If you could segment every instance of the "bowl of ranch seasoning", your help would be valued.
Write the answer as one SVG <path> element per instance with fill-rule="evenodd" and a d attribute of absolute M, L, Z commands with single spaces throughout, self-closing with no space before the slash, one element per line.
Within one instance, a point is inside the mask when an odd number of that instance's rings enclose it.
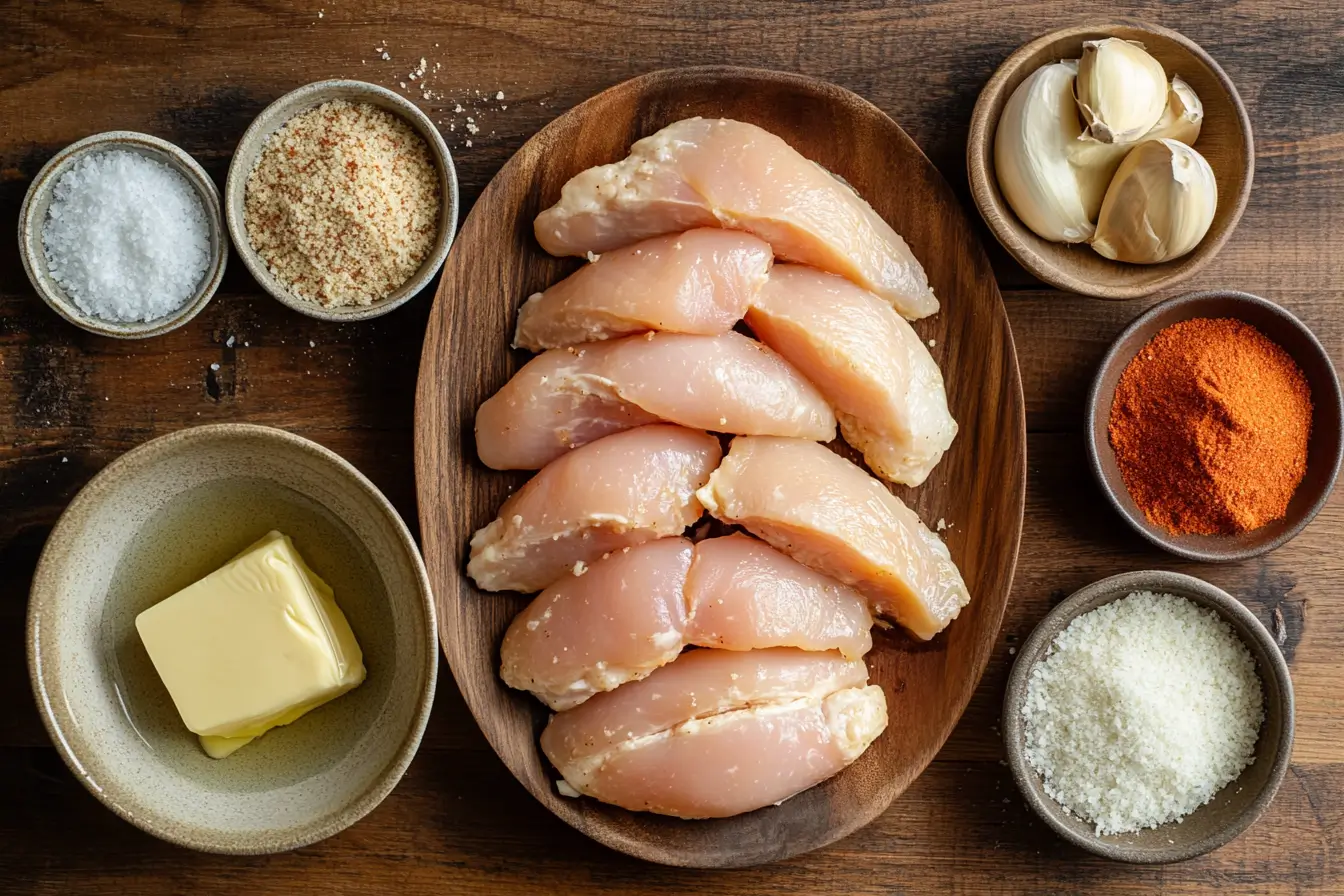
<path fill-rule="evenodd" d="M 229 252 L 219 192 L 202 167 L 183 150 L 161 139 L 137 132 L 115 131 L 93 135 L 68 146 L 46 164 L 31 184 L 19 215 L 20 254 L 28 277 L 41 298 L 66 320 L 90 332 L 117 338 L 142 338 L 162 334 L 191 320 L 210 300 L 222 279 Z"/>
<path fill-rule="evenodd" d="M 1123 862 L 1164 863 L 1191 859 L 1224 845 L 1245 831 L 1266 810 L 1289 768 L 1293 737 L 1293 690 L 1288 666 L 1273 636 L 1249 609 L 1229 594 L 1198 578 L 1170 572 L 1144 571 L 1109 577 L 1078 591 L 1048 613 L 1023 646 L 1011 673 L 1003 711 L 1003 733 L 1010 767 L 1027 803 L 1059 836 L 1091 852 Z"/>

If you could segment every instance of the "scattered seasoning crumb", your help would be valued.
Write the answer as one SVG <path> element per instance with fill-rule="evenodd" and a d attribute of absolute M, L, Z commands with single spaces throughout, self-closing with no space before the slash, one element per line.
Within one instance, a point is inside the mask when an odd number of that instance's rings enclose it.
<path fill-rule="evenodd" d="M 936 525 L 937 531 L 943 531 L 949 528 L 948 524 L 945 521 L 945 519 L 940 517 L 937 521 Z"/>
<path fill-rule="evenodd" d="M 314 349 L 315 345 L 315 341 L 311 340 L 309 340 L 309 347 Z"/>
<path fill-rule="evenodd" d="M 221 366 L 218 362 L 214 362 L 209 365 L 210 370 L 215 371 L 219 371 Z"/>
<path fill-rule="evenodd" d="M 1015 655 L 1017 651 L 1015 647 L 1009 647 L 1008 650 L 1008 654 L 1011 656 Z"/>
<path fill-rule="evenodd" d="M 504 95 L 503 91 L 498 91 L 495 95 L 495 100 L 504 100 Z"/>
<path fill-rule="evenodd" d="M 235 343 L 235 337 L 231 335 L 225 340 L 225 346 L 230 348 L 234 347 Z"/>
<path fill-rule="evenodd" d="M 250 347 L 250 342 L 245 341 L 244 344 L 243 342 L 244 347 Z"/>
<path fill-rule="evenodd" d="M 68 463 L 68 457 L 64 456 L 63 456 L 61 460 L 62 463 Z"/>
<path fill-rule="evenodd" d="M 413 275 L 432 248 L 437 235 L 441 200 L 439 179 L 427 144 L 406 121 L 378 107 L 336 100 L 294 116 L 269 139 L 248 179 L 245 198 L 245 223 L 250 242 L 271 270 L 296 296 L 329 307 L 370 304 L 389 295 Z"/>
<path fill-rule="evenodd" d="M 381 53 L 381 58 L 386 61 L 391 59 L 391 55 L 385 51 Z"/>
<path fill-rule="evenodd" d="M 469 139 L 465 141 L 465 146 L 469 148 L 473 145 L 472 141 Z"/>
<path fill-rule="evenodd" d="M 927 344 L 931 347 L 936 347 L 936 339 L 929 339 Z"/>

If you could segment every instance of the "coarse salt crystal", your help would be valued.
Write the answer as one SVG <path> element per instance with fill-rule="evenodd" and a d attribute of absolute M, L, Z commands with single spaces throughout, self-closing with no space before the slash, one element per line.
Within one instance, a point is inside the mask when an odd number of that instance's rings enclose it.
<path fill-rule="evenodd" d="M 209 227 L 200 197 L 182 174 L 162 162 L 125 149 L 92 153 L 74 163 L 57 181 L 42 235 L 49 272 L 79 309 L 102 319 L 121 322 L 155 320 L 181 308 L 195 293 L 210 261 Z"/>

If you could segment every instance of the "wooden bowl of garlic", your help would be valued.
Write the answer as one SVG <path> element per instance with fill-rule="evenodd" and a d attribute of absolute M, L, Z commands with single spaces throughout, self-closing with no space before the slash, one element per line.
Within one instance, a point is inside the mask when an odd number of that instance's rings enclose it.
<path fill-rule="evenodd" d="M 1249 118 L 1237 91 L 1221 67 L 1193 41 L 1172 30 L 1130 19 L 1063 28 L 1024 45 L 1003 63 L 984 88 L 973 111 L 967 150 L 968 177 L 976 204 L 996 238 L 1031 274 L 1058 288 L 1105 299 L 1130 299 L 1168 292 L 1205 266 L 1228 240 L 1246 205 L 1254 172 L 1254 146 Z"/>

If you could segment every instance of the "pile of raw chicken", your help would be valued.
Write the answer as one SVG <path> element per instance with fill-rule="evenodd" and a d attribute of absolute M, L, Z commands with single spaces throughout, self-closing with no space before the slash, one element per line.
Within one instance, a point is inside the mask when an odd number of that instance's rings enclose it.
<path fill-rule="evenodd" d="M 777 803 L 830 777 L 855 760 L 887 726 L 886 698 L 863 664 L 875 618 L 892 620 L 920 639 L 934 638 L 970 599 L 945 544 L 875 477 L 822 445 L 840 432 L 880 478 L 913 486 L 923 482 L 956 435 L 939 369 L 909 323 L 939 309 L 923 269 L 901 237 L 849 187 L 769 132 L 743 122 L 694 118 L 680 121 L 634 144 L 627 159 L 579 173 L 535 222 L 536 239 L 551 254 L 586 257 L 590 264 L 522 304 L 514 346 L 540 353 L 478 410 L 475 434 L 480 461 L 495 469 L 539 470 L 471 540 L 468 573 L 484 591 L 541 592 L 510 626 L 501 646 L 501 677 L 556 710 L 540 739 L 562 793 L 684 818 L 725 817 Z M 721 524 L 747 530 L 697 541 L 683 535 L 707 511 Z M 725 458 L 718 434 L 734 435 Z M 755 339 L 733 330 L 743 320 Z"/>

